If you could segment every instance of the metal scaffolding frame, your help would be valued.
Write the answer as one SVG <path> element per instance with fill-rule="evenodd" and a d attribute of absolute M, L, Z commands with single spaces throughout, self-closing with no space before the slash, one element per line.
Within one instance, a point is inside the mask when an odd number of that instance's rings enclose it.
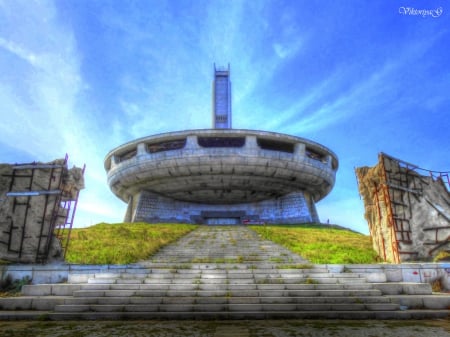
<path fill-rule="evenodd" d="M 403 247 L 412 243 L 412 234 L 410 220 L 412 216 L 410 205 L 411 192 L 412 194 L 422 195 L 422 186 L 417 186 L 415 178 L 419 175 L 415 172 L 417 166 L 400 160 L 380 152 L 379 159 L 383 174 L 383 179 L 382 188 L 384 201 L 386 206 L 389 225 L 391 229 L 391 234 L 394 239 L 391 243 L 394 254 L 395 263 L 400 263 L 402 254 L 414 255 L 418 253 L 404 250 Z M 404 199 L 408 200 L 405 204 Z M 413 184 L 412 188 L 409 186 Z"/>
<path fill-rule="evenodd" d="M 383 153 L 379 153 L 379 160 L 381 171 L 380 182 L 374 183 L 372 189 L 377 210 L 378 216 L 381 220 L 382 216 L 381 210 L 383 203 L 385 207 L 388 226 L 390 230 L 391 242 L 386 243 L 384 237 L 377 243 L 384 255 L 384 260 L 386 260 L 386 245 L 390 244 L 392 249 L 395 263 L 400 263 L 402 260 L 401 255 L 415 255 L 418 253 L 406 250 L 412 242 L 412 227 L 410 222 L 412 218 L 412 210 L 410 206 L 412 198 L 418 200 L 423 197 L 423 193 L 424 185 L 429 184 L 425 178 L 428 174 L 435 181 L 440 179 L 449 192 L 450 188 L 449 172 L 440 172 L 423 169 L 417 166 Z M 431 246 L 428 252 L 430 256 L 438 249 L 450 243 L 450 234 L 445 240 L 438 240 L 438 232 L 441 230 L 449 230 L 450 226 L 440 226 L 436 227 L 423 228 L 424 231 L 435 231 L 435 241 L 424 243 Z M 450 219 L 432 204 L 432 203 L 425 199 L 441 216 L 445 217 L 450 225 Z"/>
<path fill-rule="evenodd" d="M 4 232 L 7 236 L 7 240 L 8 252 L 16 254 L 20 260 L 24 252 L 24 243 L 28 238 L 29 226 L 40 226 L 34 258 L 34 263 L 44 263 L 48 258 L 52 241 L 55 236 L 60 240 L 64 256 L 65 256 L 67 249 L 79 195 L 79 191 L 64 190 L 63 177 L 67 168 L 68 154 L 61 164 L 57 163 L 45 164 L 40 163 L 18 164 L 12 166 L 12 172 L 9 176 L 10 180 L 9 192 L 5 195 L 12 200 L 12 214 L 8 216 L 9 230 Z M 42 209 L 33 211 L 37 212 L 42 211 L 37 221 L 32 221 L 30 214 L 32 203 L 37 198 L 44 198 Z M 35 179 L 38 172 L 41 176 L 40 184 Z M 47 181 L 43 184 L 42 176 L 46 177 Z M 81 171 L 84 176 L 85 165 Z M 62 230 L 67 229 L 67 233 Z M 18 241 L 13 239 L 18 237 Z"/>
<path fill-rule="evenodd" d="M 77 189 L 75 192 L 75 198 L 68 198 L 63 194 L 62 200 L 60 202 L 60 206 L 58 214 L 56 218 L 57 220 L 54 227 L 56 236 L 60 241 L 63 252 L 63 257 L 65 258 L 69 244 L 75 216 L 80 190 Z M 83 165 L 82 174 L 84 175 L 86 165 Z M 74 191 L 69 190 L 67 195 L 72 195 Z"/>

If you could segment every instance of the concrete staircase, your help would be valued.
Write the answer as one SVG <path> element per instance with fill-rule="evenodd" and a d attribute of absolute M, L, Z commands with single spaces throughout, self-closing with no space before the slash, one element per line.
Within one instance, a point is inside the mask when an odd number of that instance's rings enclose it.
<path fill-rule="evenodd" d="M 377 319 L 404 319 L 449 318 L 450 296 L 433 294 L 429 284 L 415 283 L 387 283 L 385 275 L 378 273 L 366 274 L 337 272 L 321 265 L 312 265 L 298 256 L 271 242 L 262 240 L 253 232 L 244 227 L 201 227 L 177 242 L 160 251 L 152 260 L 133 265 L 109 267 L 106 272 L 101 266 L 91 266 L 69 274 L 68 282 L 63 284 L 41 284 L 24 286 L 20 297 L 0 298 L 0 319 L 34 319 L 43 318 L 55 320 L 100 319 L 241 319 L 296 318 Z"/>

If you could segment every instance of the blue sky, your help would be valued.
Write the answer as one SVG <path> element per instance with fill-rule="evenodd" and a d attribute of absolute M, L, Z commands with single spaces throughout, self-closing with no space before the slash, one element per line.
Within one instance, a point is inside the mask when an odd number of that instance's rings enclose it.
<path fill-rule="evenodd" d="M 450 61 L 450 2 L 427 0 L 322 1 L 306 0 L 277 1 L 197 0 L 95 1 L 85 0 L 32 1 L 24 0 L 0 0 L 0 162 L 9 163 L 53 160 L 69 153 L 70 165 L 82 166 L 86 162 L 86 189 L 81 191 L 75 223 L 78 228 L 101 222 L 121 222 L 126 206 L 109 191 L 102 161 L 110 149 L 135 138 L 170 131 L 211 127 L 211 84 L 214 64 L 231 66 L 233 117 L 233 127 L 281 132 L 311 139 L 332 149 L 339 156 L 340 164 L 334 191 L 317 204 L 320 218 L 364 233 L 368 231 L 354 173 L 354 167 L 375 165 L 381 151 L 428 169 L 450 171 Z"/>

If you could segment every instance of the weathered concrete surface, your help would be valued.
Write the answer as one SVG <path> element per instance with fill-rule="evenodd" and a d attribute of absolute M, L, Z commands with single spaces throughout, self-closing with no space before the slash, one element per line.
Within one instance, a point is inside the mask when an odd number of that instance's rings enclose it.
<path fill-rule="evenodd" d="M 380 154 L 378 164 L 372 167 L 362 167 L 355 169 L 359 184 L 359 191 L 364 201 L 365 211 L 365 217 L 368 222 L 374 248 L 382 259 L 388 262 L 423 261 L 430 261 L 442 251 L 450 251 L 450 193 L 441 178 L 434 178 L 428 173 L 424 175 L 418 173 L 414 165 L 401 162 L 384 154 Z"/>
<path fill-rule="evenodd" d="M 309 222 L 318 220 L 314 204 L 328 194 L 334 185 L 338 162 L 336 155 L 324 146 L 302 138 L 271 132 L 248 130 L 220 129 L 222 130 L 193 130 L 174 132 L 142 138 L 123 145 L 113 150 L 106 156 L 105 163 L 109 184 L 113 192 L 121 199 L 129 204 L 126 219 L 130 221 L 137 219 L 148 219 L 164 221 L 176 220 L 177 215 L 183 217 L 182 221 L 196 222 L 205 221 L 209 218 L 249 220 L 259 220 L 270 223 L 279 222 Z M 290 199 L 282 198 L 293 194 L 298 195 L 300 199 L 293 207 L 289 206 Z M 141 207 L 142 203 L 150 203 L 148 193 L 157 199 L 149 208 Z M 261 214 L 260 209 L 266 207 L 271 211 L 266 214 Z M 271 201 L 270 205 L 257 204 L 264 201 Z M 275 219 L 267 215 L 281 213 Z M 183 202 L 183 210 L 179 210 L 179 202 Z M 202 212 L 210 213 L 203 216 Z"/>
<path fill-rule="evenodd" d="M 201 226 L 178 241 L 167 246 L 147 261 L 132 265 L 102 266 L 71 266 L 64 283 L 46 283 L 23 286 L 21 297 L 0 299 L 0 319 L 36 319 L 43 316 L 53 320 L 114 319 L 262 319 L 276 318 L 381 319 L 414 319 L 447 318 L 449 314 L 450 296 L 444 293 L 433 293 L 431 284 L 414 282 L 388 282 L 381 265 L 356 265 L 354 270 L 340 265 L 311 265 L 299 256 L 272 242 L 263 239 L 254 232 L 243 226 Z"/>
<path fill-rule="evenodd" d="M 53 226 L 60 221 L 64 220 L 68 213 L 58 204 L 76 198 L 78 191 L 84 188 L 84 181 L 82 169 L 75 167 L 68 170 L 65 159 L 59 159 L 48 163 L 10 164 L 0 164 L 0 259 L 22 263 L 32 263 L 46 256 L 49 261 L 60 259 L 61 251 L 60 242 L 53 237 Z M 7 196 L 8 192 L 20 193 L 15 196 Z M 25 195 L 27 192 L 35 192 L 35 195 Z M 58 193 L 45 194 L 51 190 Z M 15 178 L 11 177 L 15 170 Z"/>
<path fill-rule="evenodd" d="M 377 264 L 363 265 L 359 264 L 343 265 L 315 265 L 319 268 L 335 273 L 341 273 L 347 270 L 366 278 L 370 282 L 385 282 L 392 283 L 405 282 L 424 283 L 433 284 L 436 280 L 440 281 L 444 290 L 450 291 L 450 263 L 409 263 L 405 264 Z M 126 272 L 133 274 L 139 273 L 140 265 L 74 265 L 59 263 L 58 264 L 36 265 L 31 264 L 23 265 L 6 265 L 0 266 L 0 279 L 2 280 L 9 277 L 13 280 L 20 280 L 26 277 L 32 280 L 33 284 L 63 283 L 68 281 L 69 277 L 72 283 L 80 283 L 87 282 L 90 274 L 103 273 L 111 273 L 115 275 L 119 272 Z M 227 258 L 237 261 L 239 254 L 230 254 Z M 225 259 L 225 256 L 223 254 L 210 259 L 215 260 Z M 203 257 L 197 255 L 197 261 L 201 261 Z M 175 263 L 176 259 L 173 255 L 171 262 Z M 280 256 L 275 256 L 275 258 L 280 258 Z M 232 264 L 230 268 L 235 267 Z"/>
<path fill-rule="evenodd" d="M 152 193 L 143 190 L 137 197 L 137 204 L 132 219 L 136 222 L 159 223 L 157 222 L 180 223 L 195 223 L 200 224 L 204 223 L 213 224 L 240 224 L 246 221 L 250 222 L 259 222 L 279 224 L 295 224 L 302 223 L 319 222 L 315 204 L 307 192 L 293 192 L 275 199 L 264 200 L 258 202 L 231 204 L 214 205 L 189 202 L 175 200 Z"/>

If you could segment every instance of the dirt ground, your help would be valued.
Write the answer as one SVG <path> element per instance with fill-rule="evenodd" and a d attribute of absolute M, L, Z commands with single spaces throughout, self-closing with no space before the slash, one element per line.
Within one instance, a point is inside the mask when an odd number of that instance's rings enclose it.
<path fill-rule="evenodd" d="M 167 337 L 178 336 L 231 337 L 259 337 L 312 336 L 329 337 L 333 336 L 364 337 L 382 337 L 386 336 L 405 337 L 450 337 L 450 322 L 446 320 L 420 321 L 367 321 L 317 320 L 267 320 L 263 321 L 79 321 L 57 322 L 50 321 L 34 322 L 28 321 L 0 322 L 0 337 L 57 337 L 61 336 L 68 337 L 88 337 L 157 336 Z"/>

